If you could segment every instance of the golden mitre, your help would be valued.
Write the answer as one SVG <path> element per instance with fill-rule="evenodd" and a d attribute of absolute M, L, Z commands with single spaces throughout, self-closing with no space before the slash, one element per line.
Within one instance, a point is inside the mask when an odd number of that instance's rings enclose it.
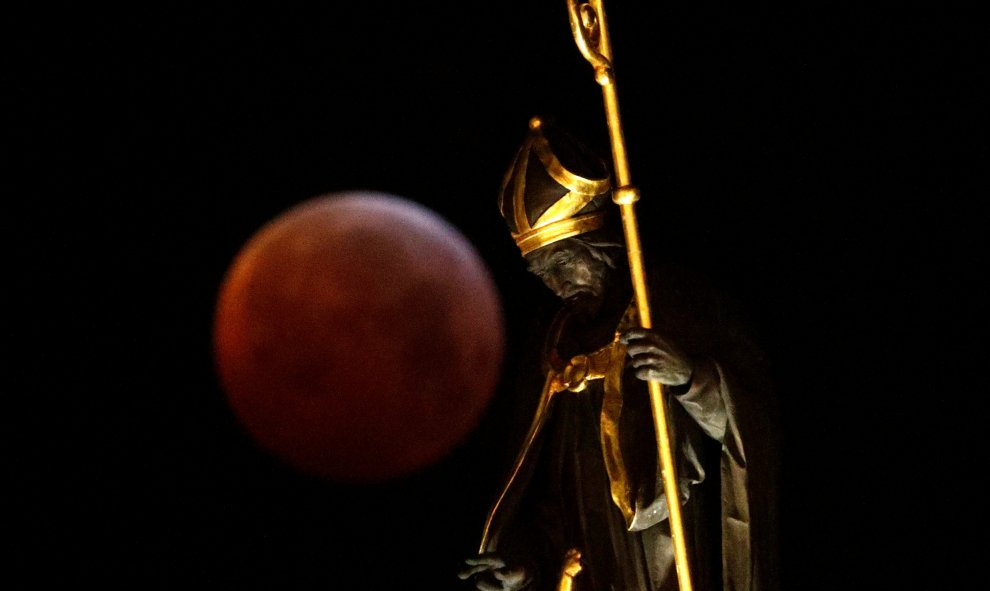
<path fill-rule="evenodd" d="M 524 256 L 537 249 L 552 243 L 601 228 L 604 222 L 605 211 L 601 206 L 609 200 L 610 179 L 605 163 L 580 142 L 556 127 L 538 118 L 529 121 L 529 132 L 504 178 L 499 198 L 499 208 L 508 225 L 514 239 Z"/>

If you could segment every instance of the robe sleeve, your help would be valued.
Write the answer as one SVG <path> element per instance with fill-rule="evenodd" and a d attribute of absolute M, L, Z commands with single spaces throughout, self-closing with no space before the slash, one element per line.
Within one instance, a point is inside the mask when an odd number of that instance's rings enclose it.
<path fill-rule="evenodd" d="M 723 456 L 737 455 L 741 449 L 738 439 L 738 433 L 729 417 L 731 402 L 726 381 L 718 363 L 711 360 L 705 359 L 696 363 L 691 381 L 683 386 L 667 388 L 683 409 L 684 413 L 670 413 L 668 419 L 673 420 L 679 414 L 683 420 L 693 420 L 705 435 L 722 444 Z M 702 435 L 690 436 L 687 425 L 671 425 L 672 433 L 678 434 L 673 438 L 678 465 L 678 488 L 681 505 L 690 498 L 690 486 L 704 481 L 706 477 L 706 467 L 695 449 L 702 444 L 697 440 Z M 628 526 L 634 531 L 645 529 L 669 518 L 669 511 L 658 471 L 656 485 L 652 487 L 641 487 L 636 496 L 634 515 Z"/>
<path fill-rule="evenodd" d="M 707 435 L 716 441 L 723 442 L 728 422 L 725 387 L 721 371 L 717 363 L 706 359 L 696 363 L 690 382 L 684 386 L 669 388 L 676 399 Z"/>

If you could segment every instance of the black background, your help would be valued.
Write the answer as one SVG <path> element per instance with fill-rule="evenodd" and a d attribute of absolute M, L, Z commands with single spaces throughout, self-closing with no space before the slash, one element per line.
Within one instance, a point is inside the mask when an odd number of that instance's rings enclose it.
<path fill-rule="evenodd" d="M 15 565 L 37 564 L 23 588 L 45 588 L 57 583 L 95 583 L 108 588 L 325 589 L 461 589 L 457 567 L 475 548 L 485 514 L 512 455 L 507 419 L 512 396 L 500 391 L 475 432 L 439 465 L 374 487 L 329 483 L 291 471 L 255 448 L 229 413 L 213 372 L 210 341 L 213 306 L 222 276 L 238 249 L 261 225 L 302 200 L 331 191 L 370 188 L 423 202 L 461 229 L 487 262 L 503 296 L 512 349 L 528 319 L 549 300 L 525 270 L 494 206 L 499 182 L 533 115 L 550 116 L 608 154 L 601 94 L 570 36 L 564 1 L 491 3 L 365 3 L 307 8 L 123 6 L 113 11 L 84 7 L 7 18 L 7 152 L 15 182 L 2 223 L 14 257 L 8 314 L 11 442 L 7 449 L 14 481 Z M 986 63 L 972 15 L 943 10 L 794 3 L 615 3 L 608 5 L 632 175 L 645 196 L 638 209 L 648 247 L 700 274 L 742 304 L 771 360 L 783 414 L 782 575 L 786 589 L 866 588 L 897 583 L 916 589 L 953 588 L 981 556 L 957 541 L 975 533 L 985 512 L 971 483 L 979 473 L 983 355 L 970 343 L 982 328 L 985 220 L 977 204 L 987 196 Z"/>

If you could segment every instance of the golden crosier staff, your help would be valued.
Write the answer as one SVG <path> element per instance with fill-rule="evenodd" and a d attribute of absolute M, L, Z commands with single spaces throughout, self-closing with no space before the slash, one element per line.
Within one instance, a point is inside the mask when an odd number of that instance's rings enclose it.
<path fill-rule="evenodd" d="M 652 327 L 648 295 L 643 265 L 640 241 L 633 204 L 639 199 L 639 192 L 631 183 L 620 118 L 612 60 L 612 52 L 602 0 L 591 0 L 581 3 L 576 0 L 567 0 L 571 29 L 580 52 L 594 66 L 595 78 L 602 88 L 616 179 L 613 201 L 619 205 L 627 249 L 632 282 L 641 326 L 648 329 Z M 649 380 L 648 384 L 655 427 L 663 484 L 669 510 L 669 518 L 679 590 L 688 591 L 692 589 L 683 531 L 675 466 L 671 449 L 664 397 L 661 383 Z"/>

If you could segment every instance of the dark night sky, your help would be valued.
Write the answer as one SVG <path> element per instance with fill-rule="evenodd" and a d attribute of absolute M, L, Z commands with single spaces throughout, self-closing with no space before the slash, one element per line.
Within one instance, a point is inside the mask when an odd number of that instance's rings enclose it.
<path fill-rule="evenodd" d="M 607 137 L 599 89 L 570 37 L 564 1 L 480 3 L 386 3 L 272 11 L 248 7 L 180 9 L 135 5 L 109 13 L 87 8 L 11 19 L 6 90 L 16 105 L 5 112 L 9 164 L 20 174 L 15 212 L 2 218 L 15 258 L 12 286 L 10 398 L 27 404 L 11 416 L 19 546 L 24 559 L 44 559 L 27 589 L 73 582 L 132 589 L 329 589 L 462 588 L 453 574 L 476 545 L 482 521 L 513 452 L 505 424 L 511 397 L 501 391 L 476 431 L 441 464 L 380 486 L 341 486 L 296 473 L 257 450 L 232 418 L 213 372 L 210 337 L 213 306 L 222 276 L 237 250 L 260 226 L 294 204 L 322 193 L 350 189 L 383 190 L 424 203 L 461 228 L 487 262 L 504 298 L 511 345 L 546 297 L 525 270 L 494 206 L 499 183 L 532 115 L 551 116 L 605 153 Z M 952 588 L 935 573 L 960 581 L 977 554 L 954 542 L 986 514 L 968 485 L 977 462 L 983 356 L 968 344 L 979 328 L 986 223 L 971 202 L 987 196 L 986 58 L 969 14 L 812 3 L 615 3 L 608 4 L 633 179 L 642 190 L 641 224 L 648 247 L 705 277 L 743 306 L 771 360 L 780 400 L 784 441 L 781 521 L 786 589 L 862 588 L 899 582 L 917 589 Z"/>

